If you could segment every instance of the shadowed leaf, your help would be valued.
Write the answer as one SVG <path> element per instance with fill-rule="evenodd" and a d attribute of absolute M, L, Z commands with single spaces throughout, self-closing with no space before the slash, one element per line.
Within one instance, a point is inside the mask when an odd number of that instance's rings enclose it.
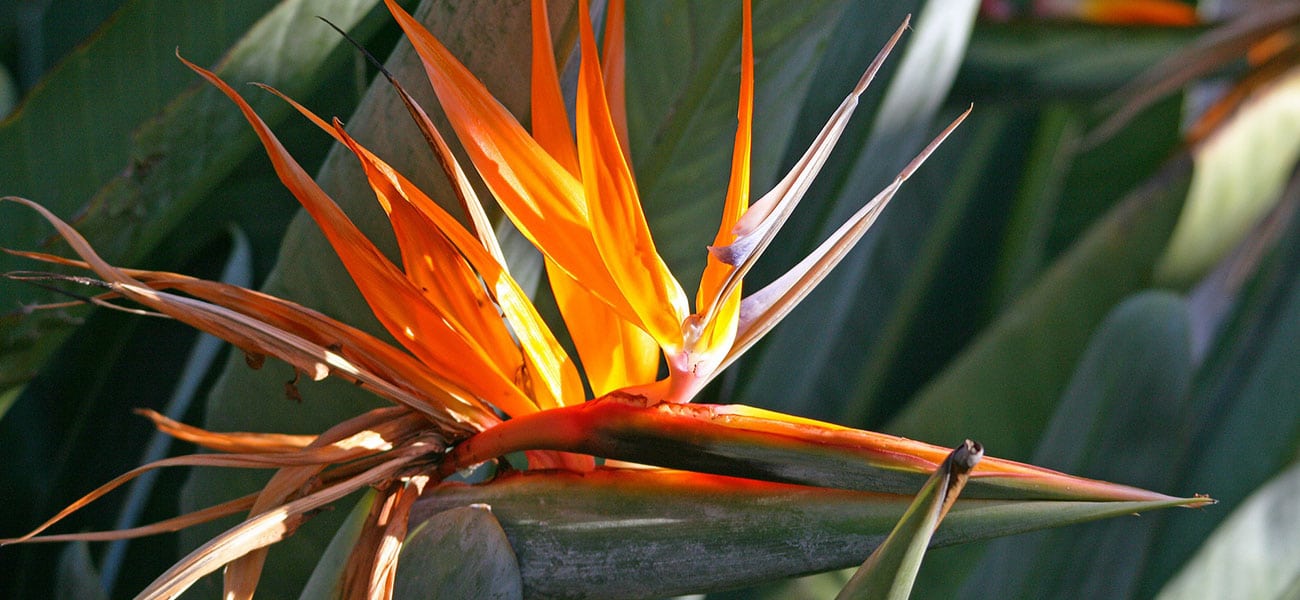
<path fill-rule="evenodd" d="M 1293 464 L 1270 482 L 1251 494 L 1211 535 L 1187 564 L 1156 596 L 1157 600 L 1182 600 L 1236 597 L 1279 600 L 1296 598 L 1300 591 L 1300 501 L 1300 464 Z"/>
<path fill-rule="evenodd" d="M 1164 489 L 1177 485 L 1176 467 L 1189 447 L 1195 411 L 1189 398 L 1193 373 L 1190 322 L 1186 300 L 1164 292 L 1147 292 L 1124 301 L 1109 315 L 1093 336 L 1033 456 L 1034 463 L 1116 481 L 1143 481 Z M 1169 520 L 1204 520 L 1206 512 L 1218 513 L 1222 507 L 1205 511 L 1149 515 L 1138 521 L 1118 520 L 994 541 L 972 569 L 970 578 L 960 587 L 964 598 L 1130 597 L 1147 554 L 1158 551 L 1151 543 L 1156 531 Z M 956 598 L 959 579 L 950 568 L 943 579 L 932 577 L 930 593 Z M 951 586 L 946 595 L 934 589 L 946 583 Z M 1057 568 L 1058 564 L 1071 564 L 1069 569 Z"/>

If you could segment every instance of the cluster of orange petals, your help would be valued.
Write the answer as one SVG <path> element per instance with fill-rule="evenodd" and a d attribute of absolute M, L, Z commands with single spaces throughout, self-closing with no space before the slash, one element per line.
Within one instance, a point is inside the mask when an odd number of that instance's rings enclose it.
<path fill-rule="evenodd" d="M 385 1 L 423 61 L 429 81 L 478 174 L 506 215 L 544 255 L 550 284 L 582 364 L 582 375 L 509 271 L 468 177 L 427 115 L 397 86 L 453 184 L 473 227 L 468 229 L 392 167 L 355 141 L 337 120 L 328 123 L 296 104 L 292 105 L 355 154 L 396 235 L 402 265 L 392 264 L 289 154 L 247 103 L 214 73 L 187 64 L 233 100 L 254 128 L 280 177 L 321 228 L 379 321 L 402 348 L 285 300 L 237 287 L 171 273 L 117 268 L 105 262 L 75 230 L 35 203 L 15 198 L 45 215 L 81 258 L 81 262 L 28 252 L 28 257 L 92 269 L 109 289 L 97 302 L 123 298 L 222 337 L 254 357 L 272 355 L 315 379 L 333 375 L 355 381 L 396 404 L 358 416 L 314 437 L 206 432 L 150 414 L 159 429 L 221 453 L 168 459 L 128 473 L 82 499 L 18 542 L 29 540 L 56 521 L 146 469 L 174 465 L 236 466 L 280 469 L 260 493 L 165 522 L 125 532 L 46 536 L 42 539 L 111 539 L 167 531 L 247 509 L 248 520 L 192 553 L 143 593 L 143 597 L 169 597 L 226 564 L 227 598 L 250 598 L 261 571 L 266 546 L 290 534 L 304 515 L 359 488 L 378 487 L 379 498 L 349 562 L 345 584 L 349 595 L 384 597 L 390 588 L 410 506 L 428 484 L 460 467 L 518 450 L 528 451 L 530 466 L 590 470 L 594 454 L 619 449 L 601 440 L 676 427 L 695 437 L 735 435 L 759 445 L 800 444 L 804 453 L 826 448 L 852 453 L 873 468 L 925 474 L 948 453 L 933 446 L 742 407 L 678 407 L 780 321 L 862 236 L 898 188 L 962 118 L 950 125 L 885 189 L 808 257 L 764 289 L 742 297 L 742 279 L 796 205 L 830 153 L 862 93 L 904 28 L 893 37 L 789 174 L 751 206 L 749 181 L 754 89 L 752 25 L 748 2 L 744 6 L 738 124 L 720 227 L 692 303 L 658 254 L 641 207 L 629 157 L 623 98 L 623 2 L 609 1 L 602 54 L 584 3 L 578 2 L 581 58 L 573 125 L 569 120 L 554 62 L 544 0 L 533 0 L 532 127 L 527 131 L 439 41 L 391 0 Z M 1037 485 L 1058 475 L 990 458 L 974 475 Z M 1127 488 L 1071 479 L 1088 493 L 1131 499 L 1160 497 Z"/>

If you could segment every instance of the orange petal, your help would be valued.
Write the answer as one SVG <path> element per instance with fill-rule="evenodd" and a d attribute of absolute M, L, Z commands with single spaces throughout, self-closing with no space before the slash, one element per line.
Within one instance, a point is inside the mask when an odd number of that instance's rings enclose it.
<path fill-rule="evenodd" d="M 388 215 L 402 256 L 405 274 L 450 326 L 456 329 L 466 344 L 480 348 L 496 371 L 509 379 L 523 366 L 520 355 L 513 339 L 475 272 L 457 249 L 394 185 L 396 177 L 389 166 L 368 159 L 369 153 L 358 151 L 358 144 L 336 123 L 336 137 L 357 154 L 373 190 Z"/>
<path fill-rule="evenodd" d="M 582 401 L 584 397 L 576 369 L 524 292 L 499 262 L 492 256 L 453 218 L 415 186 L 340 130 L 339 135 L 361 160 L 376 193 L 390 199 L 396 211 L 403 211 L 405 219 L 416 228 L 444 237 L 460 252 L 493 293 L 493 299 L 501 309 L 523 351 L 524 367 L 540 386 L 533 387 L 533 395 L 542 409 Z M 501 407 L 509 413 L 515 415 L 531 412 Z"/>
<path fill-rule="evenodd" d="M 591 227 L 601 259 L 634 309 L 644 329 L 670 354 L 681 348 L 682 324 L 688 313 L 685 294 L 656 251 L 649 229 L 642 212 L 634 182 L 615 130 L 606 97 L 593 32 L 586 4 L 579 3 L 579 22 L 582 57 L 577 98 L 577 128 L 578 150 L 584 189 L 590 211 Z"/>
<path fill-rule="evenodd" d="M 547 274 L 551 288 L 583 365 L 589 383 L 597 396 L 622 387 L 647 383 L 654 380 L 658 370 L 659 356 L 656 342 L 637 326 L 625 320 L 547 258 Z M 557 75 L 545 0 L 533 0 L 532 98 L 531 114 L 533 138 L 573 175 L 579 176 L 578 157 Z M 610 109 L 626 153 L 626 112 L 623 105 L 623 4 L 616 0 L 607 7 L 604 61 L 606 78 L 610 85 Z"/>
<path fill-rule="evenodd" d="M 547 271 L 554 296 L 580 358 L 588 381 L 594 394 L 599 396 L 624 387 L 648 384 L 657 377 L 660 355 L 656 341 L 639 328 L 623 319 L 562 271 L 549 264 Z"/>
<path fill-rule="evenodd" d="M 1194 6 L 1175 0 L 1085 0 L 1079 3 L 1078 16 L 1086 20 L 1098 23 L 1117 25 L 1191 26 L 1199 23 Z"/>
<path fill-rule="evenodd" d="M 752 15 L 750 1 L 743 2 L 741 68 L 741 77 L 738 110 L 738 125 L 734 144 L 730 179 L 721 222 L 712 246 L 723 247 L 732 244 L 736 240 L 735 226 L 749 207 L 754 85 Z M 728 290 L 727 281 L 738 267 L 723 262 L 709 253 L 696 298 L 696 313 L 702 316 L 704 330 L 691 351 L 710 354 L 720 350 L 724 353 L 734 339 L 742 290 L 738 280 Z"/>
<path fill-rule="evenodd" d="M 532 0 L 531 8 L 532 29 L 531 114 L 532 134 L 537 143 L 570 173 L 576 177 L 579 173 L 577 153 L 558 77 L 548 18 L 546 0 Z"/>
<path fill-rule="evenodd" d="M 572 363 L 526 295 L 510 275 L 500 257 L 500 248 L 482 238 L 493 234 L 480 230 L 480 245 L 459 222 L 410 181 L 353 139 L 343 129 L 330 126 L 296 102 L 271 88 L 267 87 L 353 152 L 359 159 L 380 202 L 390 211 L 402 211 L 404 216 L 398 219 L 411 224 L 408 229 L 425 233 L 435 231 L 458 251 L 487 285 L 524 351 L 523 369 L 533 381 L 532 392 L 542 409 L 581 401 L 584 397 L 580 380 Z M 470 210 L 479 209 L 479 216 L 485 218 L 469 183 L 435 127 L 421 108 L 411 100 L 413 115 L 432 140 L 436 150 L 449 164 L 453 183 L 464 191 Z"/>
<path fill-rule="evenodd" d="M 186 61 L 189 66 L 228 96 L 241 110 L 260 138 L 282 183 L 298 198 L 330 242 L 380 322 L 405 347 L 422 360 L 465 388 L 473 391 L 503 410 L 525 411 L 529 402 L 509 380 L 499 375 L 489 357 L 444 318 L 385 256 L 376 248 L 290 155 L 266 125 L 237 93 L 212 73 Z"/>
<path fill-rule="evenodd" d="M 609 0 L 606 7 L 605 24 L 602 53 L 602 71 L 606 88 L 606 96 L 611 116 L 626 162 L 632 165 L 630 140 L 627 123 L 625 81 L 626 62 L 625 43 L 625 0 Z"/>
<path fill-rule="evenodd" d="M 432 35 L 392 0 L 384 0 L 424 63 L 426 72 L 444 110 L 485 183 L 506 213 L 527 238 L 562 269 L 629 320 L 638 321 L 637 315 L 601 261 L 590 228 L 582 184 L 535 141 L 471 73 Z"/>

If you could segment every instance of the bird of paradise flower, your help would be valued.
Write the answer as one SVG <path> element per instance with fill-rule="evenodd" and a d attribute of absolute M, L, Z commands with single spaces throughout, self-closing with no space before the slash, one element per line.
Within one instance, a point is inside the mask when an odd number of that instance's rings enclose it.
<path fill-rule="evenodd" d="M 899 28 L 791 171 L 751 206 L 749 185 L 754 76 L 751 10 L 744 3 L 738 124 L 722 218 L 693 305 L 655 250 L 630 168 L 623 98 L 622 1 L 610 0 L 601 63 L 587 8 L 580 1 L 580 68 L 572 129 L 556 72 L 544 0 L 533 0 L 532 131 L 526 131 L 444 46 L 391 0 L 385 1 L 424 63 L 429 81 L 479 176 L 513 224 L 543 253 L 550 283 L 594 398 L 588 399 L 578 369 L 512 276 L 471 182 L 428 116 L 399 85 L 395 86 L 450 179 L 473 227 L 467 228 L 399 173 L 353 139 L 337 120 L 328 123 L 287 98 L 304 115 L 354 153 L 397 238 L 402 264 L 397 267 L 372 244 L 291 156 L 243 98 L 215 75 L 187 61 L 187 65 L 231 98 L 254 128 L 279 177 L 319 225 L 380 322 L 401 348 L 305 307 L 248 289 L 172 273 L 118 268 L 103 260 L 73 228 L 33 201 L 8 197 L 44 215 L 81 260 L 17 251 L 37 260 L 89 268 L 102 279 L 101 305 L 122 297 L 230 341 L 257 363 L 269 354 L 316 380 L 332 375 L 359 383 L 395 405 L 369 411 L 315 436 L 207 432 L 144 410 L 159 429 L 218 453 L 170 458 L 130 471 L 84 497 L 18 541 L 108 540 L 169 531 L 247 510 L 250 517 L 192 552 L 141 593 L 141 597 L 173 597 L 225 565 L 226 598 L 251 598 L 264 565 L 266 547 L 290 535 L 308 514 L 361 488 L 375 487 L 380 493 L 344 572 L 346 597 L 389 597 L 411 507 L 425 489 L 464 467 L 523 450 L 530 469 L 594 470 L 593 456 L 794 483 L 838 482 L 840 486 L 907 494 L 945 459 L 945 448 L 742 406 L 687 405 L 697 392 L 781 320 L 859 240 L 901 185 L 970 111 L 948 126 L 883 190 L 810 255 L 766 287 L 743 295 L 742 280 L 801 199 L 842 133 L 861 95 L 908 24 Z M 50 525 L 148 469 L 179 465 L 277 468 L 260 492 L 166 521 L 125 531 L 40 536 Z M 972 474 L 972 486 L 992 495 L 1029 494 L 1051 498 L 1193 503 L 1128 487 L 1072 477 L 1009 461 L 987 458 Z M 847 459 L 826 464 L 798 458 L 829 453 Z M 677 443 L 690 451 L 663 453 L 664 443 Z"/>

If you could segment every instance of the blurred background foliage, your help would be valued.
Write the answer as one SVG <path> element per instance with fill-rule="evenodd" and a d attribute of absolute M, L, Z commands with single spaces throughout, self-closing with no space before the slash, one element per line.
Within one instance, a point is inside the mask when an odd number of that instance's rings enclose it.
<path fill-rule="evenodd" d="M 915 14 L 913 29 L 869 93 L 832 159 L 754 279 L 757 286 L 783 272 L 886 183 L 941 126 L 972 102 L 974 114 L 909 183 L 862 244 L 804 305 L 700 398 L 704 402 L 750 404 L 948 445 L 977 438 L 990 454 L 1179 495 L 1212 494 L 1221 504 L 1208 510 L 1171 512 L 935 550 L 923 564 L 915 597 L 1204 597 L 1206 581 L 1261 598 L 1294 597 L 1300 577 L 1299 516 L 1294 508 L 1300 401 L 1300 224 L 1293 218 L 1300 191 L 1294 171 L 1300 143 L 1295 1 L 1220 3 L 1198 7 L 1209 24 L 1186 27 L 1094 24 L 1003 2 L 818 0 L 796 4 L 756 0 L 757 107 L 753 189 L 762 193 L 785 172 L 905 14 Z M 439 185 L 390 92 L 368 90 L 375 73 L 314 15 L 329 18 L 393 65 L 406 56 L 395 26 L 375 0 L 262 0 L 251 2 L 20 0 L 0 9 L 0 194 L 34 198 L 75 223 L 111 262 L 246 281 L 360 325 L 374 324 L 349 282 L 278 182 L 239 115 L 174 59 L 174 49 L 234 82 L 260 81 L 276 86 L 323 115 L 341 115 L 360 137 L 432 190 Z M 312 432 L 374 401 L 345 385 L 302 385 L 303 404 L 284 399 L 288 369 L 247 370 L 242 356 L 191 361 L 196 335 L 175 323 L 80 307 L 30 314 L 22 307 L 64 297 L 27 283 L 0 280 L 0 534 L 24 532 L 91 488 L 142 461 L 151 433 L 130 408 L 151 407 L 215 428 Z M 656 240 L 680 280 L 696 280 L 725 189 L 735 110 L 739 10 L 729 2 L 630 3 L 628 19 L 628 106 L 637 179 Z M 202 532 L 106 546 L 0 548 L 0 597 L 117 597 L 139 589 L 199 540 Z M 73 517 L 69 531 L 150 521 L 257 484 L 258 474 L 174 472 L 133 497 L 117 494 Z M 526 47 L 476 48 L 471 30 L 526 9 L 492 5 L 477 12 L 426 1 L 437 34 L 482 60 L 488 86 L 521 115 Z M 266 94 L 244 92 L 303 164 L 355 198 L 340 198 L 366 230 L 384 239 L 380 219 L 325 138 Z M 269 597 L 294 597 L 348 510 L 317 518 L 277 554 L 264 585 Z M 32 214 L 0 207 L 0 247 L 58 250 Z M 716 597 L 831 597 L 849 575 L 830 573 Z M 536 281 L 538 259 L 520 250 L 514 271 Z M 34 267 L 3 255 L 0 272 Z M 422 88 L 418 75 L 399 73 L 409 88 Z M 1133 115 L 1109 128 L 1108 116 Z M 1248 570 L 1231 557 L 1253 557 Z"/>

